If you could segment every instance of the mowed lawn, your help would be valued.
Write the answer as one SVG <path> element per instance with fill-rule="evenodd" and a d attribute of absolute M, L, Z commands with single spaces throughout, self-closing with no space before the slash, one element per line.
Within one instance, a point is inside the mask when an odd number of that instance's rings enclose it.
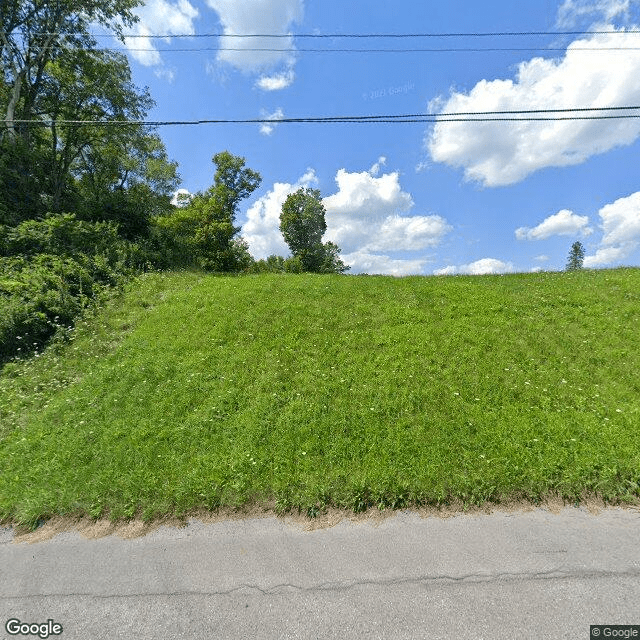
<path fill-rule="evenodd" d="M 118 518 L 183 515 L 192 510 L 270 503 L 280 512 L 295 508 L 313 516 L 332 505 L 356 511 L 458 501 L 471 505 L 515 499 L 536 501 L 555 493 L 571 500 L 594 494 L 608 501 L 637 501 L 640 494 L 640 269 L 610 270 L 492 276 L 388 277 L 289 274 L 227 277 L 185 272 L 146 275 L 77 328 L 71 341 L 27 361 L 7 364 L 0 373 L 0 520 L 31 526 L 39 519 L 58 514 Z"/>

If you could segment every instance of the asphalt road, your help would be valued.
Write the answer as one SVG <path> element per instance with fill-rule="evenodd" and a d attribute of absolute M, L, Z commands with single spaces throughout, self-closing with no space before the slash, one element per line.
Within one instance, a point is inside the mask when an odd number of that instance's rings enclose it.
<path fill-rule="evenodd" d="M 45 542 L 19 542 L 11 529 L 0 529 L 0 638 L 35 638 L 39 636 L 11 635 L 5 629 L 6 620 L 62 625 L 62 634 L 50 638 L 101 640 L 125 639 L 326 638 L 407 638 L 511 640 L 518 638 L 588 640 L 591 624 L 640 625 L 640 514 L 637 510 L 607 509 L 595 516 L 584 509 L 566 508 L 556 514 L 544 509 L 522 512 L 423 518 L 407 510 L 376 524 L 343 521 L 333 527 L 310 531 L 272 516 L 206 524 L 192 519 L 185 528 L 162 527 L 141 538 L 123 539 L 114 535 L 89 540 L 74 532 L 62 533 Z"/>

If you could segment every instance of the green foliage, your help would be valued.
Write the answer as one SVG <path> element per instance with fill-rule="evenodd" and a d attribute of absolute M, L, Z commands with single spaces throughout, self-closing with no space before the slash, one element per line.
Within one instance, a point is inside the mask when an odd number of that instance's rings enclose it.
<path fill-rule="evenodd" d="M 349 269 L 338 257 L 340 251 L 337 245 L 330 242 L 323 244 L 322 237 L 326 231 L 325 210 L 321 197 L 320 191 L 308 188 L 302 188 L 294 193 L 289 195 L 283 204 L 279 228 L 294 257 L 299 259 L 302 266 L 303 271 L 321 273 L 342 273 Z"/>
<path fill-rule="evenodd" d="M 322 260 L 320 264 L 319 273 L 343 273 L 349 270 L 351 268 L 342 262 L 339 257 L 340 249 L 334 242 L 327 242 L 323 244 L 323 251 Z"/>
<path fill-rule="evenodd" d="M 247 273 L 255 261 L 249 252 L 248 242 L 244 238 L 236 237 L 231 242 L 235 270 Z"/>
<path fill-rule="evenodd" d="M 47 155 L 42 148 L 34 145 L 30 147 L 22 139 L 18 139 L 14 142 L 0 138 L 0 224 L 14 226 L 25 220 L 43 215 L 46 210 L 46 203 L 39 186 L 44 184 L 49 169 Z"/>
<path fill-rule="evenodd" d="M 215 192 L 222 211 L 234 222 L 239 202 L 246 198 L 258 188 L 261 182 L 261 177 L 259 173 L 245 167 L 245 159 L 231 154 L 226 150 L 213 156 L 212 161 L 217 166 L 214 178 L 214 184 L 212 188 Z"/>
<path fill-rule="evenodd" d="M 105 288 L 120 286 L 143 266 L 146 257 L 139 247 L 122 239 L 113 223 L 89 223 L 77 220 L 73 214 L 51 215 L 42 221 L 28 220 L 14 228 L 0 227 L 0 280 L 0 362 L 42 347 L 60 326 L 72 326 L 81 313 Z"/>
<path fill-rule="evenodd" d="M 264 259 L 260 259 L 251 263 L 247 270 L 248 273 L 256 274 L 261 273 L 285 273 L 285 260 L 283 257 L 275 255 L 271 255 Z"/>
<path fill-rule="evenodd" d="M 172 266 L 196 266 L 205 270 L 219 272 L 236 272 L 248 270 L 252 262 L 246 243 L 236 237 L 240 229 L 234 225 L 238 203 L 260 185 L 260 177 L 257 172 L 244 168 L 244 158 L 237 157 L 225 151 L 214 156 L 213 160 L 217 165 L 213 186 L 203 193 L 196 194 L 187 205 L 155 219 L 154 223 L 157 230 L 155 236 L 161 252 Z"/>
<path fill-rule="evenodd" d="M 125 245 L 118 235 L 116 225 L 112 223 L 90 223 L 77 220 L 75 214 L 51 214 L 43 220 L 28 220 L 13 228 L 5 227 L 2 233 L 1 255 L 10 256 L 33 256 L 37 254 L 76 255 L 80 253 L 88 255 L 104 254 L 109 256 L 112 261 L 118 257 L 118 253 Z"/>
<path fill-rule="evenodd" d="M 122 277 L 102 256 L 73 258 L 40 253 L 30 259 L 11 257 L 0 258 L 0 363 L 15 356 L 22 357 L 41 348 L 59 328 L 72 326 L 79 315 L 104 286 L 118 284 Z"/>
<path fill-rule="evenodd" d="M 244 272 L 252 274 L 271 273 L 289 273 L 298 274 L 306 272 L 304 266 L 299 256 L 292 256 L 285 259 L 283 256 L 270 255 L 267 259 L 251 260 Z"/>
<path fill-rule="evenodd" d="M 139 3 L 126 0 L 106 0 L 97 4 L 58 2 L 47 9 L 46 3 L 25 1 L 25 12 L 16 3 L 6 11 L 7 37 L 13 48 L 4 50 L 16 66 L 6 66 L 8 82 L 0 92 L 0 108 L 7 119 L 45 119 L 49 124 L 39 127 L 0 127 L 0 224 L 15 225 L 26 219 L 37 219 L 47 212 L 72 211 L 87 221 L 116 221 L 123 237 L 133 239 L 148 236 L 151 217 L 168 211 L 170 195 L 178 185 L 177 164 L 169 161 L 162 140 L 147 128 L 136 124 L 98 127 L 93 124 L 70 126 L 61 125 L 60 120 L 97 121 L 142 121 L 154 103 L 147 89 L 141 91 L 133 84 L 128 60 L 124 54 L 95 49 L 96 41 L 88 34 L 86 18 L 92 14 L 97 21 L 118 31 L 134 17 L 130 10 Z M 42 34 L 36 33 L 39 20 L 51 44 L 41 47 Z M 63 35 L 81 47 L 58 46 Z M 23 73 L 15 72 L 22 65 Z M 20 48 L 26 48 L 21 58 Z"/>
<path fill-rule="evenodd" d="M 285 259 L 283 256 L 271 255 L 266 259 L 261 259 L 256 261 L 252 261 L 245 272 L 253 274 L 266 273 L 304 273 L 304 268 L 302 262 L 299 257 L 293 256 Z"/>
<path fill-rule="evenodd" d="M 138 124 L 99 127 L 92 125 L 63 126 L 61 120 L 133 122 L 143 120 L 154 103 L 147 89 L 140 90 L 133 84 L 128 60 L 123 54 L 98 49 L 89 27 L 100 24 L 122 38 L 122 31 L 138 20 L 133 10 L 141 0 L 55 0 L 0 1 L 0 53 L 4 71 L 0 80 L 0 266 L 0 358 L 5 359 L 44 343 L 59 324 L 72 325 L 84 308 L 106 288 L 120 285 L 150 263 L 166 261 L 166 247 L 151 220 L 170 211 L 170 195 L 180 183 L 176 163 L 169 161 L 160 137 Z M 40 119 L 42 127 L 14 123 Z"/>
<path fill-rule="evenodd" d="M 320 191 L 309 188 L 302 188 L 287 197 L 283 205 L 280 220 L 280 230 L 291 251 L 294 256 L 301 256 L 305 254 L 304 264 L 316 258 L 317 248 L 321 244 L 322 236 L 326 232 L 325 211 L 321 198 Z"/>
<path fill-rule="evenodd" d="M 566 267 L 566 271 L 574 271 L 579 270 L 583 268 L 584 257 L 585 251 L 583 245 L 578 241 L 573 243 L 570 251 Z"/>

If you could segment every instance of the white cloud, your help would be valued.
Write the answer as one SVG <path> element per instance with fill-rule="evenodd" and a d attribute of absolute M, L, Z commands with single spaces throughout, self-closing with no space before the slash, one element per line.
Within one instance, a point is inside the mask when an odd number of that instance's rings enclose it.
<path fill-rule="evenodd" d="M 599 212 L 603 224 L 604 236 L 602 242 L 606 245 L 611 245 L 631 240 L 640 241 L 640 192 L 636 192 L 630 196 L 618 199 L 614 203 L 604 206 Z"/>
<path fill-rule="evenodd" d="M 369 174 L 374 177 L 378 175 L 382 166 L 386 165 L 386 157 L 382 156 L 380 156 L 377 161 L 369 170 Z"/>
<path fill-rule="evenodd" d="M 462 122 L 436 123 L 425 141 L 432 159 L 464 170 L 466 179 L 479 181 L 487 186 L 502 186 L 516 183 L 542 168 L 580 164 L 593 155 L 603 153 L 617 146 L 632 144 L 640 135 L 640 119 L 615 120 L 597 120 L 501 123 L 481 122 Z M 515 80 L 481 80 L 468 94 L 453 92 L 448 100 L 436 99 L 429 108 L 441 108 L 441 112 L 462 112 L 618 106 L 640 104 L 640 85 L 637 81 L 640 70 L 640 50 L 588 52 L 576 50 L 580 47 L 638 47 L 636 34 L 594 34 L 571 43 L 562 59 L 535 58 L 520 64 Z"/>
<path fill-rule="evenodd" d="M 295 55 L 289 50 L 294 49 L 294 43 L 290 28 L 292 24 L 302 20 L 304 5 L 303 0 L 256 0 L 241 2 L 237 0 L 207 0 L 207 4 L 218 13 L 223 29 L 223 34 L 229 36 L 241 34 L 276 34 L 290 37 L 276 38 L 261 37 L 249 38 L 223 37 L 219 38 L 221 49 L 218 53 L 216 60 L 227 63 L 244 72 L 251 73 L 260 72 L 280 66 L 281 70 L 274 75 L 263 75 L 257 82 L 258 87 L 265 90 L 275 90 L 284 88 L 293 82 L 293 67 L 295 63 Z M 253 51 L 249 49 L 279 49 L 284 51 Z"/>
<path fill-rule="evenodd" d="M 399 216 L 411 209 L 414 203 L 410 194 L 403 191 L 399 183 L 399 174 L 394 172 L 377 176 L 385 160 L 382 156 L 368 171 L 350 173 L 343 169 L 338 170 L 336 177 L 338 192 L 323 199 L 326 210 L 327 231 L 323 239 L 335 242 L 346 253 L 381 251 L 401 251 L 416 250 L 437 246 L 451 228 L 441 216 Z"/>
<path fill-rule="evenodd" d="M 606 205 L 598 211 L 602 222 L 601 227 L 604 233 L 599 247 L 594 255 L 585 256 L 584 267 L 593 267 L 621 262 L 631 255 L 640 244 L 640 191 L 629 196 L 621 198 L 610 204 Z"/>
<path fill-rule="evenodd" d="M 295 75 L 292 69 L 288 69 L 288 70 L 278 73 L 270 75 L 262 75 L 256 82 L 256 86 L 265 91 L 274 91 L 281 90 L 288 87 L 293 83 Z"/>
<path fill-rule="evenodd" d="M 435 215 L 430 216 L 414 216 L 408 217 L 390 216 L 385 219 L 377 231 L 377 236 L 367 244 L 367 248 L 373 250 L 418 250 L 428 247 L 434 247 L 440 244 L 443 237 L 451 228 L 443 217 Z"/>
<path fill-rule="evenodd" d="M 349 273 L 352 274 L 364 273 L 372 275 L 377 274 L 400 276 L 415 274 L 420 272 L 427 261 L 426 259 L 394 259 L 389 256 L 369 253 L 365 250 L 361 250 L 339 256 L 343 262 L 351 267 Z"/>
<path fill-rule="evenodd" d="M 603 20 L 608 23 L 619 17 L 628 18 L 630 8 L 634 5 L 639 4 L 638 0 L 565 0 L 559 8 L 557 18 L 557 26 L 564 28 L 572 27 L 579 23 L 582 17 L 591 20 Z"/>
<path fill-rule="evenodd" d="M 342 260 L 351 267 L 350 273 L 382 273 L 401 275 L 420 272 L 428 260 L 424 258 L 401 259 L 377 252 L 413 251 L 437 246 L 451 228 L 443 218 L 437 215 L 423 216 L 399 216 L 414 205 L 411 195 L 401 190 L 398 173 L 377 175 L 386 160 L 381 156 L 368 172 L 348 172 L 341 168 L 336 175 L 338 192 L 323 199 L 326 212 L 327 229 L 322 241 L 333 241 L 340 247 Z M 248 220 L 242 231 L 249 244 L 250 253 L 257 258 L 266 258 L 269 254 L 288 255 L 289 250 L 279 230 L 280 213 L 286 197 L 300 188 L 317 185 L 318 181 L 313 170 L 309 171 L 294 184 L 278 183 L 264 196 L 254 203 L 247 213 Z"/>
<path fill-rule="evenodd" d="M 548 217 L 541 223 L 537 226 L 533 228 L 523 227 L 516 229 L 515 233 L 517 240 L 543 240 L 555 235 L 561 235 L 572 236 L 578 234 L 585 236 L 590 234 L 593 230 L 587 226 L 589 221 L 588 216 L 579 216 L 568 210 L 564 209 L 555 214 Z"/>
<path fill-rule="evenodd" d="M 164 67 L 160 67 L 154 71 L 154 75 L 159 78 L 164 79 L 171 83 L 175 78 L 175 71 Z"/>
<path fill-rule="evenodd" d="M 271 120 L 275 122 L 284 118 L 284 113 L 281 108 L 277 108 L 276 111 L 271 114 L 265 113 L 263 110 L 261 113 L 261 118 Z M 260 133 L 267 136 L 272 134 L 274 130 L 277 125 L 275 124 L 262 123 L 260 127 Z"/>
<path fill-rule="evenodd" d="M 248 221 L 242 226 L 242 234 L 248 243 L 250 253 L 257 259 L 264 259 L 271 255 L 289 255 L 289 249 L 279 229 L 280 216 L 284 202 L 289 194 L 293 193 L 302 187 L 315 187 L 318 181 L 314 171 L 310 168 L 295 184 L 283 183 L 275 183 L 272 189 L 266 194 L 260 198 L 248 209 L 247 214 Z"/>
<path fill-rule="evenodd" d="M 514 265 L 510 262 L 504 262 L 500 260 L 492 258 L 484 258 L 471 263 L 455 266 L 450 266 L 440 269 L 434 270 L 434 275 L 442 275 L 465 274 L 472 275 L 495 274 L 510 273 L 514 271 Z"/>
<path fill-rule="evenodd" d="M 177 4 L 165 0 L 149 0 L 133 11 L 141 18 L 132 28 L 132 32 L 140 37 L 125 39 L 125 46 L 129 49 L 132 56 L 140 63 L 146 66 L 154 66 L 163 64 L 161 56 L 152 39 L 157 34 L 167 35 L 188 34 L 195 34 L 195 28 L 193 22 L 199 15 L 198 10 L 187 0 L 178 0 Z M 164 72 L 164 76 L 171 80 L 173 79 L 173 71 Z M 171 43 L 171 37 L 164 37 L 164 42 Z"/>
<path fill-rule="evenodd" d="M 598 249 L 594 255 L 585 256 L 583 264 L 584 267 L 591 268 L 618 263 L 631 254 L 636 247 L 638 243 L 626 243 L 622 245 L 613 247 L 606 247 Z"/>
<path fill-rule="evenodd" d="M 550 257 L 546 255 L 540 255 L 535 257 L 534 256 L 534 260 L 541 262 L 549 261 Z"/>

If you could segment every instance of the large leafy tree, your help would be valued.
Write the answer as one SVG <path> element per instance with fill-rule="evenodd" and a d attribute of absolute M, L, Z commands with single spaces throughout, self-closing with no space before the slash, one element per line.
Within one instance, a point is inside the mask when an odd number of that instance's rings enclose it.
<path fill-rule="evenodd" d="M 129 154 L 129 148 L 139 146 L 140 125 L 125 125 L 117 124 L 102 126 L 91 124 L 68 125 L 63 123 L 70 120 L 114 122 L 133 121 L 142 119 L 153 104 L 147 89 L 141 94 L 131 81 L 131 73 L 126 57 L 120 54 L 101 51 L 72 50 L 63 52 L 58 58 L 47 65 L 45 81 L 42 86 L 41 94 L 36 102 L 37 115 L 49 122 L 48 138 L 50 153 L 50 178 L 46 191 L 51 196 L 50 210 L 60 211 L 65 187 L 72 177 L 72 168 L 75 172 L 96 164 L 86 160 L 89 156 L 101 157 L 100 164 L 106 167 L 109 161 L 121 166 Z M 114 165 L 107 173 L 113 175 L 112 180 L 117 180 L 120 173 Z"/>
<path fill-rule="evenodd" d="M 16 224 L 25 219 L 42 216 L 46 212 L 74 211 L 87 220 L 113 220 L 119 223 L 122 235 L 129 238 L 145 235 L 152 215 L 165 212 L 170 208 L 170 195 L 178 185 L 177 164 L 169 161 L 160 137 L 135 122 L 143 120 L 154 103 L 147 89 L 141 91 L 133 84 L 127 58 L 121 54 L 95 49 L 96 41 L 89 35 L 88 25 L 95 22 L 111 28 L 118 37 L 122 37 L 122 28 L 136 21 L 131 9 L 141 3 L 137 0 L 111 0 L 68 2 L 62 0 L 1 3 L 0 10 L 3 79 L 0 83 L 0 104 L 4 117 L 0 124 L 0 146 L 5 163 L 0 162 L 0 223 Z M 69 125 L 67 121 L 81 121 L 85 123 Z M 97 127 L 95 121 L 107 122 Z"/>
<path fill-rule="evenodd" d="M 349 268 L 338 258 L 339 250 L 338 246 L 330 242 L 323 244 L 322 237 L 326 231 L 325 210 L 321 197 L 320 191 L 309 188 L 302 188 L 294 193 L 289 195 L 283 204 L 279 228 L 294 257 L 299 259 L 305 271 L 325 273 L 342 273 Z"/>
<path fill-rule="evenodd" d="M 216 167 L 213 184 L 206 192 L 196 194 L 187 206 L 157 221 L 159 226 L 172 237 L 175 243 L 173 251 L 181 255 L 183 262 L 194 262 L 206 270 L 226 272 L 243 270 L 250 261 L 246 243 L 237 237 L 240 227 L 235 226 L 239 203 L 259 187 L 262 178 L 259 173 L 245 166 L 245 159 L 225 151 L 213 156 L 212 160 Z"/>
<path fill-rule="evenodd" d="M 96 42 L 89 32 L 90 24 L 99 24 L 114 32 L 123 41 L 123 28 L 129 27 L 138 20 L 132 9 L 142 4 L 144 0 L 1 0 L 0 5 L 0 59 L 4 81 L 8 88 L 3 105 L 3 135 L 15 140 L 18 135 L 28 139 L 30 128 L 15 120 L 32 120 L 34 103 L 40 91 L 47 65 L 61 55 L 64 50 L 73 47 L 84 50 L 95 48 Z"/>

